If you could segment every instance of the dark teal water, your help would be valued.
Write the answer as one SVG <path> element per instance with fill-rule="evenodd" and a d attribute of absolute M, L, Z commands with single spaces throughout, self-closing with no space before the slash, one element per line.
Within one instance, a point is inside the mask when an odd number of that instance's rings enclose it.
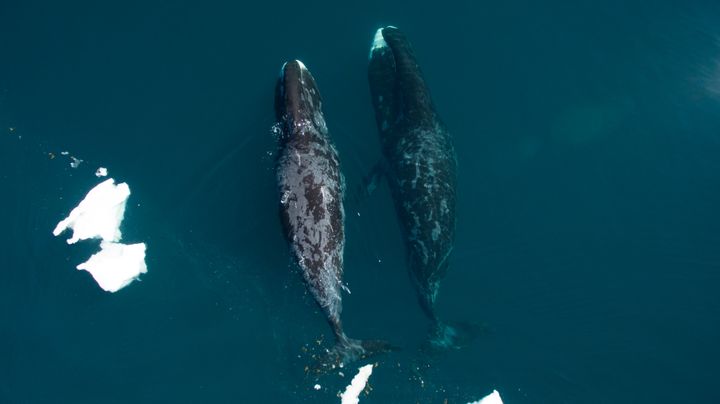
<path fill-rule="evenodd" d="M 380 358 L 370 380 L 373 390 L 361 403 L 463 403 L 499 389 L 506 403 L 719 403 L 720 266 L 720 6 L 715 2 L 601 2 L 579 1 L 478 3 L 474 2 L 263 2 L 249 6 L 236 2 L 4 2 L 0 3 L 0 215 L 4 228 L 0 236 L 0 403 L 141 403 L 334 402 L 356 369 L 315 378 L 303 372 L 318 344 L 329 346 L 328 328 L 291 267 L 278 220 L 273 165 L 273 87 L 280 65 L 289 58 L 301 58 L 315 75 L 324 98 L 326 115 L 350 187 L 356 186 L 380 154 L 366 77 L 367 55 L 374 30 L 385 24 L 399 25 L 411 38 L 440 112 L 454 136 L 459 162 L 458 235 L 451 267 L 440 293 L 440 311 L 445 318 L 486 323 L 491 330 L 466 348 L 433 359 L 428 370 L 414 371 L 426 326 L 406 274 L 400 233 L 386 186 L 362 204 L 347 204 L 346 280 L 353 293 L 344 298 L 344 319 L 350 336 L 389 339 L 404 350 Z M 147 242 L 149 274 L 116 295 L 101 291 L 87 273 L 73 269 L 94 250 L 92 245 L 70 247 L 50 232 L 97 181 L 92 172 L 102 164 L 116 180 L 129 182 L 132 192 L 123 226 L 125 242 Z M 70 168 L 64 149 L 85 161 L 78 169 Z"/>

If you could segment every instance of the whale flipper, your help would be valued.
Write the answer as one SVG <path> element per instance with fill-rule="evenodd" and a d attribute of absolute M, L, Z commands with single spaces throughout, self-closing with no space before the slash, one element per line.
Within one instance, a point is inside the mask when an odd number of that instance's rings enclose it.
<path fill-rule="evenodd" d="M 357 189 L 353 198 L 355 202 L 359 202 L 368 197 L 371 196 L 380 184 L 386 174 L 386 164 L 384 160 L 382 160 L 375 164 L 367 175 L 363 177 L 361 185 Z"/>

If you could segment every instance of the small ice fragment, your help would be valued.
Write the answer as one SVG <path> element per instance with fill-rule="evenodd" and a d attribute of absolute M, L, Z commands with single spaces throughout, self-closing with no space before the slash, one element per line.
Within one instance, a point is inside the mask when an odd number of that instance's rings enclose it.
<path fill-rule="evenodd" d="M 69 154 L 69 152 L 67 151 L 63 151 L 62 150 L 61 155 L 65 155 L 64 156 Z"/>
<path fill-rule="evenodd" d="M 347 386 L 345 392 L 341 396 L 341 404 L 358 404 L 359 400 L 358 396 L 363 391 L 372 372 L 373 365 L 371 363 L 360 368 L 358 374 L 352 379 L 351 384 Z"/>
<path fill-rule="evenodd" d="M 79 165 L 84 161 L 73 156 L 71 156 L 71 161 L 70 166 L 73 168 L 78 168 L 79 166 Z"/>
<path fill-rule="evenodd" d="M 131 191 L 126 183 L 115 185 L 114 179 L 110 178 L 91 189 L 83 200 L 71 211 L 69 216 L 60 222 L 52 232 L 56 237 L 68 228 L 73 229 L 73 237 L 67 240 L 68 244 L 73 244 L 80 240 L 95 238 L 101 238 L 106 241 L 120 241 L 121 233 L 119 228 L 124 216 L 125 206 Z"/>
<path fill-rule="evenodd" d="M 106 168 L 102 167 L 100 167 L 96 170 L 95 175 L 98 177 L 102 177 L 107 176 L 108 172 Z"/>
<path fill-rule="evenodd" d="M 77 266 L 77 270 L 85 270 L 91 273 L 94 279 L 103 290 L 110 292 L 116 292 L 129 284 L 134 280 L 138 279 L 139 275 L 147 272 L 147 267 L 145 261 L 146 244 L 142 243 L 129 245 L 103 241 L 101 244 L 101 251 L 93 255 L 85 262 Z"/>
<path fill-rule="evenodd" d="M 503 402 L 497 390 L 493 390 L 493 392 L 489 395 L 481 399 L 481 400 L 469 403 L 467 404 L 503 404 Z"/>
<path fill-rule="evenodd" d="M 321 389 L 321 385 L 317 384 L 315 384 L 313 388 L 316 390 L 320 390 Z"/>

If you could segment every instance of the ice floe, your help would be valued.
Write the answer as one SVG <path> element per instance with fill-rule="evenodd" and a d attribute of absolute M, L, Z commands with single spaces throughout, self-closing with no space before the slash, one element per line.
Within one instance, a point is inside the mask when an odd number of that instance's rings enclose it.
<path fill-rule="evenodd" d="M 101 251 L 91 256 L 89 260 L 77 266 L 77 270 L 84 270 L 88 271 L 103 290 L 110 292 L 116 292 L 129 284 L 134 280 L 138 279 L 139 275 L 147 272 L 147 267 L 145 261 L 146 244 L 142 243 L 128 245 L 124 244 L 105 241 L 101 243 Z"/>
<path fill-rule="evenodd" d="M 73 236 L 67 240 L 67 244 L 73 244 L 80 240 L 93 239 L 101 239 L 100 251 L 94 254 L 84 263 L 77 265 L 76 269 L 88 271 L 103 290 L 110 292 L 116 292 L 137 279 L 139 275 L 148 272 L 145 260 L 146 245 L 144 243 L 130 244 L 119 243 L 122 237 L 120 227 L 123 220 L 127 200 L 130 194 L 130 187 L 125 183 L 115 184 L 114 179 L 110 178 L 91 189 L 82 201 L 71 211 L 70 215 L 59 223 L 52 233 L 57 236 L 67 229 L 73 229 Z"/>
<path fill-rule="evenodd" d="M 73 231 L 73 236 L 67 240 L 67 244 L 73 244 L 80 240 L 95 238 L 100 238 L 105 241 L 115 242 L 120 240 L 121 234 L 119 227 L 123 219 L 126 203 L 130 193 L 130 189 L 126 183 L 115 185 L 114 179 L 110 178 L 91 189 L 77 207 L 73 209 L 68 217 L 58 223 L 52 234 L 57 236 L 70 227 Z"/>
<path fill-rule="evenodd" d="M 503 404 L 503 402 L 498 391 L 497 390 L 493 390 L 493 392 L 489 395 L 481 399 L 481 400 L 468 403 L 469 404 Z"/>
<path fill-rule="evenodd" d="M 358 396 L 363 391 L 372 372 L 373 367 L 372 363 L 359 368 L 358 374 L 352 379 L 351 384 L 347 386 L 345 392 L 341 396 L 341 404 L 358 404 L 359 400 Z"/>
<path fill-rule="evenodd" d="M 71 156 L 71 161 L 70 166 L 73 168 L 78 168 L 79 166 L 79 165 L 84 161 L 73 156 Z"/>

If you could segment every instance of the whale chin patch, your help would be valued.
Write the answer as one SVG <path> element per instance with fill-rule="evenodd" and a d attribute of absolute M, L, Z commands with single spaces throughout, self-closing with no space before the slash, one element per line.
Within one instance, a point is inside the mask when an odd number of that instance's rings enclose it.
<path fill-rule="evenodd" d="M 380 28 L 376 31 L 369 54 L 369 58 L 372 58 L 373 53 L 378 51 L 382 51 L 390 48 L 389 47 L 385 40 L 383 36 L 383 32 L 384 28 Z"/>
<path fill-rule="evenodd" d="M 299 66 L 301 70 L 302 71 L 306 71 L 308 70 L 302 61 L 296 59 L 294 62 L 296 62 Z"/>

